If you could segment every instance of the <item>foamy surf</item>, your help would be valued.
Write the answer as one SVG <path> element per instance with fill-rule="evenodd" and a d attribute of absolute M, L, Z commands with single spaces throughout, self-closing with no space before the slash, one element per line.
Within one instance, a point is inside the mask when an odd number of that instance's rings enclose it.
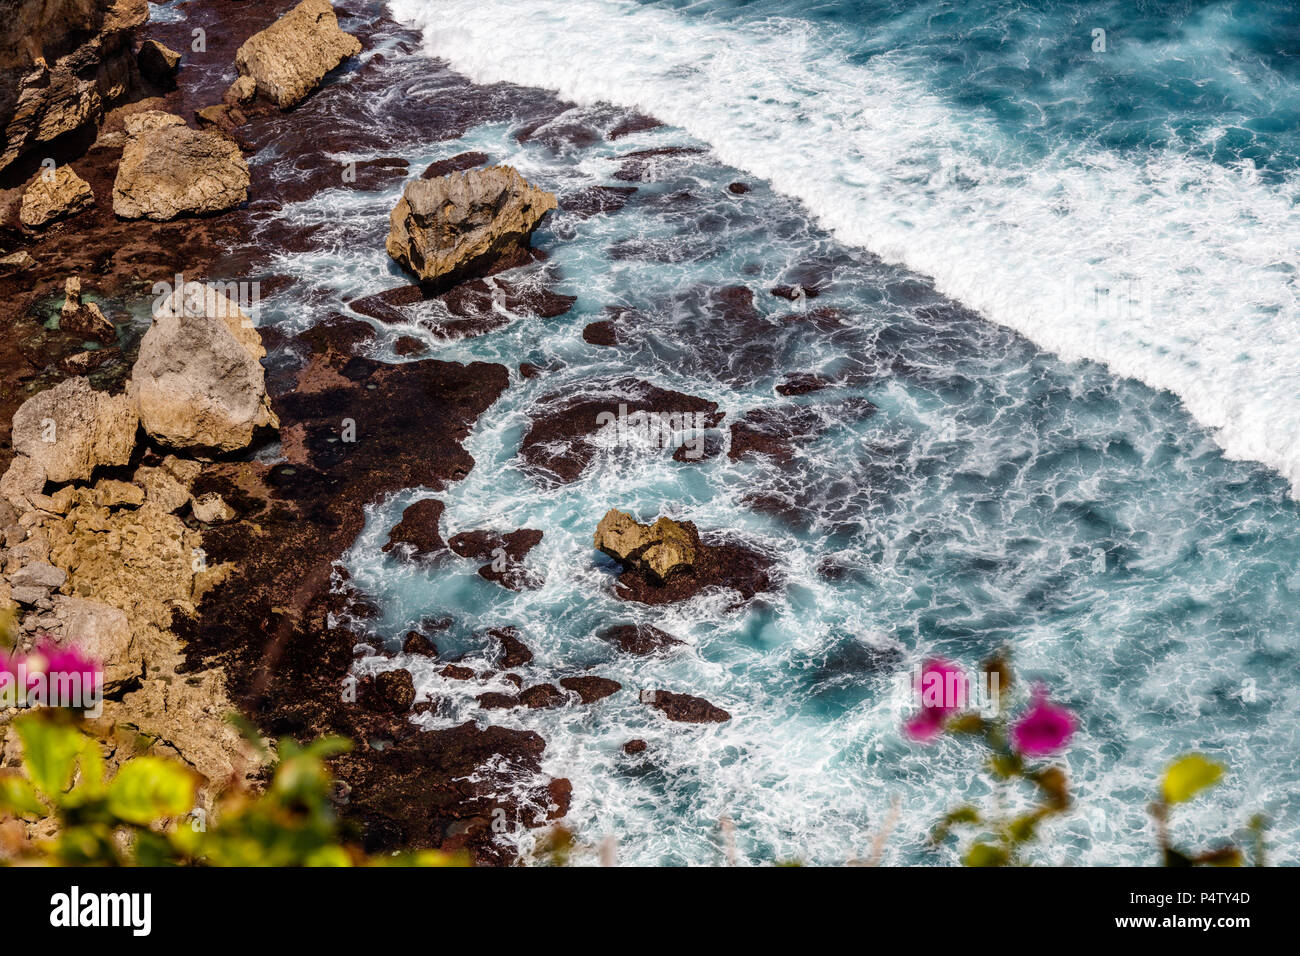
<path fill-rule="evenodd" d="M 1233 168 L 1172 151 L 1124 153 L 1071 144 L 1030 160 L 979 112 L 957 112 L 888 54 L 861 64 L 851 62 L 838 36 L 803 20 L 782 18 L 724 25 L 622 0 L 391 0 L 393 15 L 423 30 L 425 49 L 478 82 L 509 81 L 552 89 L 581 103 L 609 102 L 653 114 L 711 145 L 720 160 L 760 177 L 801 202 L 840 239 L 932 276 L 938 289 L 1067 359 L 1095 359 L 1121 375 L 1176 393 L 1231 458 L 1258 461 L 1284 474 L 1295 495 L 1300 487 L 1300 320 L 1295 243 L 1300 235 L 1300 181 L 1294 173 L 1265 180 L 1249 162 Z"/>

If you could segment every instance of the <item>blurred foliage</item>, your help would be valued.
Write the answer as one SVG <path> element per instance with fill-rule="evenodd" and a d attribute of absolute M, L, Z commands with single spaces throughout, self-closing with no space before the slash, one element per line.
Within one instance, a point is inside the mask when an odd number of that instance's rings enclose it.
<path fill-rule="evenodd" d="M 348 741 L 324 737 L 302 747 L 289 738 L 278 742 L 278 761 L 268 785 L 258 793 L 238 785 L 217 796 L 210 814 L 197 807 L 200 778 L 179 760 L 147 755 L 128 758 L 108 780 L 99 742 L 78 728 L 72 713 L 55 709 L 41 709 L 18 716 L 13 723 L 24 748 L 22 770 L 0 770 L 0 819 L 12 862 L 49 865 L 162 866 L 200 865 L 215 866 L 467 866 L 465 856 L 431 851 L 370 857 L 342 840 L 340 824 L 330 798 L 334 783 L 324 759 L 349 749 Z M 18 821 L 52 824 L 35 828 L 52 835 L 31 840 L 16 836 L 12 824 Z"/>
<path fill-rule="evenodd" d="M 939 844 L 961 828 L 974 834 L 960 857 L 964 866 L 979 867 L 1020 865 L 1025 846 L 1037 839 L 1039 826 L 1046 819 L 1066 812 L 1073 806 L 1066 769 L 1053 765 L 1029 765 L 1008 731 L 1008 717 L 999 697 L 997 713 L 989 717 L 973 711 L 963 711 L 946 718 L 943 728 L 947 734 L 980 737 L 987 752 L 985 764 L 994 796 L 992 813 L 970 804 L 959 805 L 944 816 L 931 830 L 931 843 Z M 1240 866 L 1245 860 L 1240 846 L 1230 841 L 1196 854 L 1174 848 L 1169 839 L 1167 823 L 1172 806 L 1191 800 L 1220 781 L 1226 769 L 1196 753 L 1177 759 L 1167 770 L 1161 782 L 1161 795 L 1150 809 L 1157 822 L 1158 840 L 1164 866 Z M 982 665 L 983 674 L 997 674 L 1000 688 L 1011 687 L 1013 679 L 1008 652 L 1003 650 Z M 1256 815 L 1247 824 L 1255 865 L 1264 865 L 1264 817 Z M 1033 802 L 1029 809 L 1013 814 L 1002 809 L 1009 801 L 1010 787 L 1030 785 Z"/>
<path fill-rule="evenodd" d="M 944 729 L 952 735 L 980 737 L 988 753 L 985 764 L 996 798 L 992 811 L 967 804 L 956 807 L 943 817 L 931 831 L 930 839 L 935 845 L 945 840 L 959 828 L 971 830 L 974 835 L 961 856 L 963 865 L 974 867 L 994 867 L 1020 864 L 1023 847 L 1037 839 L 1039 826 L 1044 820 L 1067 811 L 1072 803 L 1067 775 L 1064 769 L 1055 765 L 1031 766 L 1013 746 L 1008 711 L 999 692 L 995 714 L 989 716 L 973 711 L 960 712 L 947 720 Z M 984 662 L 980 672 L 984 675 L 996 675 L 1000 693 L 1010 688 L 1014 680 L 1008 652 L 1003 650 Z M 1033 802 L 1027 810 L 1013 814 L 1002 809 L 1011 787 L 1027 785 Z"/>
<path fill-rule="evenodd" d="M 1199 853 L 1180 849 L 1172 845 L 1168 830 L 1169 820 L 1173 806 L 1190 801 L 1203 791 L 1216 786 L 1225 773 L 1224 767 L 1199 754 L 1188 754 L 1178 759 L 1168 767 L 1161 782 L 1160 797 L 1149 807 L 1156 822 L 1158 840 L 1164 866 L 1173 867 L 1208 866 L 1232 867 L 1245 865 L 1247 855 L 1238 844 L 1230 840 L 1219 841 L 1219 845 Z M 1266 823 L 1264 816 L 1254 815 L 1245 828 L 1250 837 L 1254 866 L 1265 865 L 1264 834 Z"/>

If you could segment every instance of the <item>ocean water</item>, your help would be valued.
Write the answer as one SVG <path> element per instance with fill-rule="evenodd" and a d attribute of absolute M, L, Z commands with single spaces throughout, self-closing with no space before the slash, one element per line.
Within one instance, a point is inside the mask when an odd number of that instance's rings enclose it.
<path fill-rule="evenodd" d="M 522 673 L 529 684 L 588 672 L 620 680 L 625 690 L 597 704 L 546 711 L 481 711 L 473 695 L 501 687 L 444 680 L 427 661 L 366 657 L 358 672 L 407 665 L 439 711 L 417 718 L 432 728 L 471 719 L 536 730 L 547 740 L 545 771 L 575 783 L 568 824 L 588 847 L 612 837 L 622 863 L 695 864 L 739 860 L 835 863 L 866 857 L 882 829 L 887 864 L 953 864 L 957 845 L 928 846 L 928 828 L 957 802 L 994 800 L 970 743 L 910 744 L 901 733 L 908 669 L 932 654 L 972 667 L 998 646 L 1010 646 L 1022 685 L 1041 680 L 1082 722 L 1064 758 L 1079 807 L 1046 826 L 1032 862 L 1145 865 L 1157 861 L 1147 808 L 1163 766 L 1186 750 L 1202 750 L 1231 768 L 1222 785 L 1176 813 L 1173 832 L 1190 847 L 1236 833 L 1253 812 L 1268 814 L 1271 861 L 1298 863 L 1300 524 L 1293 488 L 1300 477 L 1300 363 L 1296 271 L 1300 88 L 1296 14 L 1287 3 L 641 3 L 610 0 L 392 0 L 394 16 L 421 29 L 429 69 L 554 90 L 576 105 L 523 144 L 511 118 L 476 127 L 458 141 L 401 144 L 412 166 L 476 148 L 556 193 L 613 184 L 624 152 L 679 145 L 700 151 L 655 159 L 625 209 L 608 216 L 554 215 L 535 236 L 559 289 L 579 299 L 559 320 L 522 315 L 494 334 L 447 343 L 420 329 L 385 329 L 379 355 L 402 332 L 424 336 L 446 360 L 531 361 L 554 370 L 511 386 L 466 443 L 477 463 L 467 480 L 444 492 L 444 532 L 532 527 L 546 535 L 527 561 L 545 583 L 518 594 L 478 578 L 472 561 L 417 568 L 379 552 L 402 508 L 432 491 L 414 488 L 374 507 L 347 564 L 384 609 L 372 645 L 428 617 L 452 616 L 439 650 L 483 662 L 482 629 L 515 624 L 537 657 Z M 670 448 L 605 446 L 579 481 L 554 489 L 523 470 L 516 451 L 540 398 L 630 375 L 718 402 L 730 420 L 753 408 L 796 407 L 803 423 L 793 460 L 672 462 Z M 613 598 L 611 566 L 590 547 L 596 521 L 612 506 L 650 518 L 661 512 L 741 535 L 779 562 L 781 590 L 735 611 L 722 593 L 670 608 L 643 608 Z M 334 251 L 282 264 L 331 279 L 343 300 L 398 284 L 381 239 L 399 187 L 372 194 L 333 189 L 285 212 L 337 233 Z M 699 694 L 733 714 L 724 725 L 670 724 L 636 698 L 641 687 Z M 604 624 L 652 623 L 689 643 L 665 658 L 624 656 L 594 636 Z M 669 124 L 612 141 L 577 142 L 566 130 L 608 127 L 635 108 Z M 589 346 L 580 331 L 612 306 L 634 310 L 618 348 Z M 761 335 L 716 308 L 719 288 L 752 287 Z M 785 399 L 773 387 L 794 372 L 820 372 L 836 386 Z M 766 291 L 781 281 L 821 285 L 807 315 Z M 650 743 L 638 759 L 620 750 L 634 736 Z M 512 834 L 527 853 L 535 832 Z"/>

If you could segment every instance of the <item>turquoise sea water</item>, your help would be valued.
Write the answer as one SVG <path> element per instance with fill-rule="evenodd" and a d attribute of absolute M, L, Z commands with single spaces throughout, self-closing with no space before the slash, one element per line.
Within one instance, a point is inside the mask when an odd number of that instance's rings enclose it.
<path fill-rule="evenodd" d="M 473 561 L 414 568 L 378 551 L 405 505 L 431 492 L 415 488 L 376 507 L 347 561 L 358 584 L 381 600 L 380 637 L 443 614 L 457 620 L 439 650 L 484 660 L 483 628 L 515 624 L 534 653 L 528 683 L 590 671 L 622 682 L 623 692 L 596 705 L 547 711 L 481 711 L 473 695 L 502 687 L 445 680 L 421 660 L 368 658 L 357 669 L 410 666 L 421 692 L 443 701 L 428 727 L 474 719 L 537 730 L 547 740 L 546 771 L 575 782 L 570 824 L 590 844 L 613 835 L 624 863 L 719 863 L 728 819 L 741 859 L 836 863 L 866 855 L 896 800 L 902 810 L 883 859 L 893 864 L 954 863 L 955 846 L 927 847 L 926 831 L 953 804 L 991 799 L 970 744 L 949 740 L 924 748 L 902 738 L 908 669 L 935 654 L 969 667 L 1005 643 L 1022 677 L 1045 682 L 1082 722 L 1065 758 L 1080 807 L 1047 827 L 1035 862 L 1154 863 L 1148 804 L 1163 765 L 1182 752 L 1199 749 L 1231 767 L 1225 784 L 1178 815 L 1174 831 L 1192 846 L 1236 831 L 1252 812 L 1269 813 L 1272 861 L 1298 862 L 1300 519 L 1293 496 L 1300 336 L 1296 335 L 1297 24 L 1286 4 L 1102 4 L 458 2 L 394 1 L 394 14 L 423 28 L 427 51 L 478 81 L 506 80 L 555 89 L 579 104 L 553 124 L 605 128 L 627 108 L 642 108 L 672 125 L 589 147 L 516 140 L 517 123 L 496 123 L 403 153 L 413 166 L 476 148 L 556 193 L 609 184 L 628 150 L 688 145 L 702 153 L 662 159 L 622 212 L 584 219 L 560 211 L 534 237 L 576 308 L 557 320 L 525 316 L 482 338 L 434 343 L 439 358 L 556 366 L 544 377 L 513 383 L 466 443 L 478 465 L 447 492 L 443 530 L 542 528 L 546 537 L 528 559 L 545 585 L 517 595 L 477 577 Z M 668 449 L 608 445 L 578 482 L 552 489 L 523 471 L 515 453 L 539 398 L 629 374 L 718 402 L 729 418 L 770 405 L 808 409 L 794 461 L 676 463 Z M 591 531 L 609 506 L 737 532 L 777 557 L 784 587 L 736 612 L 724 594 L 665 609 L 614 600 L 610 565 L 591 548 Z M 328 192 L 288 211 L 337 233 L 336 252 L 284 265 L 331 278 L 342 301 L 399 283 L 381 240 L 398 188 L 379 193 Z M 690 644 L 668 658 L 629 658 L 594 637 L 599 626 L 651 622 Z M 699 694 L 733 714 L 723 725 L 670 724 L 636 698 L 640 687 Z M 728 326 L 713 301 L 718 288 L 751 286 L 763 334 Z M 798 307 L 766 293 L 775 283 L 814 280 L 826 290 L 807 307 L 839 309 L 839 318 L 787 320 Z M 636 310 L 623 345 L 602 349 L 580 335 L 612 305 Z M 837 386 L 785 399 L 773 387 L 790 372 L 821 372 Z M 642 759 L 620 751 L 633 736 L 650 742 Z M 1107 30 L 1107 53 L 1093 52 L 1093 25 Z"/>

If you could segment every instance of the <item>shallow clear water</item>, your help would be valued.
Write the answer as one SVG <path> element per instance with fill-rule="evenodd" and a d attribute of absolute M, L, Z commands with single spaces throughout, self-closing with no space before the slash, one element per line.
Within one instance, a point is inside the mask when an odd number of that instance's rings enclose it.
<path fill-rule="evenodd" d="M 613 834 L 624 863 L 704 863 L 722 860 L 725 817 L 743 859 L 838 862 L 865 855 L 896 799 L 904 809 L 884 854 L 887 863 L 953 863 L 954 847 L 927 848 L 927 829 L 953 804 L 989 796 L 969 744 L 910 745 L 898 729 L 909 704 L 898 683 L 921 657 L 938 654 L 969 666 L 1007 642 L 1022 678 L 1045 681 L 1082 719 L 1066 761 L 1081 809 L 1050 825 L 1034 860 L 1098 864 L 1155 862 L 1147 805 L 1164 764 L 1196 748 L 1230 765 L 1226 784 L 1179 813 L 1174 831 L 1190 845 L 1230 833 L 1255 811 L 1270 813 L 1272 860 L 1296 863 L 1300 691 L 1296 691 L 1300 524 L 1287 478 L 1246 457 L 1288 470 L 1296 406 L 1294 313 L 1295 149 L 1281 130 L 1264 130 L 1238 158 L 1203 148 L 1204 118 L 1090 131 L 1087 104 L 1118 94 L 1113 85 L 1071 79 L 1087 65 L 1013 68 L 1032 49 L 1060 50 L 1064 23 L 1074 23 L 1087 50 L 1090 19 L 1051 5 L 1038 18 L 995 4 L 1013 39 L 1002 42 L 936 5 L 822 5 L 795 19 L 780 5 L 396 1 L 393 12 L 425 24 L 428 48 L 474 78 L 548 86 L 584 102 L 559 121 L 608 125 L 612 104 L 641 107 L 677 125 L 582 149 L 517 143 L 512 122 L 479 126 L 460 140 L 402 149 L 416 171 L 427 161 L 478 148 L 556 193 L 613 180 L 617 154 L 657 146 L 700 146 L 706 153 L 663 160 L 622 212 L 582 219 L 561 211 L 535 237 L 576 308 L 557 320 L 524 316 L 489 336 L 435 345 L 438 358 L 563 366 L 533 381 L 515 381 L 467 441 L 477 465 L 465 481 L 436 495 L 448 505 L 442 530 L 541 528 L 546 536 L 527 561 L 546 583 L 520 595 L 478 578 L 469 560 L 416 569 L 378 551 L 416 488 L 375 507 L 348 561 L 357 583 L 382 601 L 379 635 L 395 637 L 425 617 L 454 616 L 439 650 L 482 660 L 481 629 L 516 624 L 537 658 L 523 673 L 529 683 L 590 671 L 622 682 L 624 691 L 596 704 L 549 711 L 481 711 L 473 695 L 498 687 L 445 680 L 421 660 L 368 658 L 357 669 L 410 666 L 421 692 L 444 702 L 431 727 L 472 719 L 538 730 L 547 741 L 545 770 L 575 782 L 569 824 L 588 843 Z M 607 447 L 577 483 L 550 489 L 522 471 L 515 453 L 538 397 L 629 374 L 718 402 L 730 420 L 753 407 L 794 404 L 817 410 L 792 462 L 672 462 L 671 449 Z M 648 518 L 662 511 L 709 529 L 735 530 L 779 558 L 783 589 L 736 612 L 723 594 L 657 610 L 614 600 L 610 565 L 590 547 L 596 521 L 615 505 Z M 401 282 L 382 247 L 396 188 L 379 193 L 327 192 L 284 212 L 326 223 L 335 251 L 282 264 L 335 286 L 341 302 Z M 1199 7 L 1179 26 L 1141 19 L 1141 54 L 1237 30 L 1257 72 L 1225 65 L 1215 108 L 1256 116 L 1249 92 L 1275 76 L 1278 109 L 1290 102 L 1294 72 L 1253 53 L 1248 26 Z M 603 624 L 651 622 L 691 645 L 664 659 L 624 656 L 594 636 Z M 727 724 L 670 724 L 636 699 L 640 687 L 699 694 L 733 714 Z M 710 303 L 716 288 L 749 284 L 766 324 L 760 337 L 729 330 Z M 808 306 L 842 309 L 842 320 L 786 319 L 797 307 L 766 293 L 773 284 L 815 278 L 829 288 Z M 582 341 L 581 329 L 616 304 L 638 310 L 626 344 L 604 349 Z M 1099 298 L 1092 288 L 1130 273 L 1173 289 L 1152 300 Z M 1054 123 L 1026 124 L 1019 115 L 1063 83 L 1078 93 Z M 841 384 L 797 399 L 773 392 L 787 372 L 822 371 Z M 982 92 L 1013 87 L 1024 102 L 975 105 Z M 1066 269 L 1079 270 L 1088 292 L 1061 296 Z M 620 746 L 634 736 L 650 742 L 645 758 L 626 758 Z M 1043 307 L 1055 295 L 1074 311 Z"/>

